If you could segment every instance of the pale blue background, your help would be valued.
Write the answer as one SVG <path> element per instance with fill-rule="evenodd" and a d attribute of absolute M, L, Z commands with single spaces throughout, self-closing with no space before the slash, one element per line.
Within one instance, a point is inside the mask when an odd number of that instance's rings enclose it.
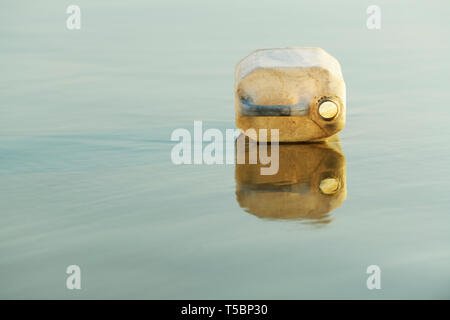
<path fill-rule="evenodd" d="M 450 252 L 449 141 L 450 3 L 446 1 L 202 1 L 108 1 L 104 0 L 44 1 L 2 0 L 0 8 L 0 298 L 218 298 L 225 299 L 256 298 L 280 299 L 319 298 L 450 298 Z M 317 230 L 295 221 L 265 221 L 244 212 L 235 200 L 234 166 L 174 166 L 170 160 L 170 133 L 177 127 L 192 129 L 193 120 L 203 120 L 206 127 L 234 128 L 233 81 L 234 63 L 254 49 L 283 46 L 320 46 L 340 60 L 348 90 L 347 126 L 340 136 L 347 161 L 348 199 L 332 213 L 335 221 Z M 82 291 L 70 291 L 65 288 L 66 266 L 76 264 L 82 268 Z M 82 28 L 78 31 L 66 30 L 66 7 L 77 3 L 82 9 Z M 369 291 L 366 287 L 366 266 L 376 264 L 382 268 L 382 290 Z M 382 9 L 382 29 L 376 32 L 366 29 L 366 8 L 375 3 Z"/>

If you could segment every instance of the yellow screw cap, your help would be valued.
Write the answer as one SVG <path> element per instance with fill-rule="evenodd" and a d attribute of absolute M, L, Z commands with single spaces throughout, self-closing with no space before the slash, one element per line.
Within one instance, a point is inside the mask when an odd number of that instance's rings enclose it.
<path fill-rule="evenodd" d="M 327 100 L 326 100 L 319 105 L 319 109 L 318 111 L 321 117 L 326 120 L 330 120 L 336 117 L 339 111 L 338 106 L 333 101 Z"/>

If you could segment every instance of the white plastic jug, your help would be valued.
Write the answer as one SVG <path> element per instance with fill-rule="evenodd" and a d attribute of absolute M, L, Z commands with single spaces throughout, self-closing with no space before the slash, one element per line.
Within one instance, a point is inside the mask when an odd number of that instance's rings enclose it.
<path fill-rule="evenodd" d="M 279 129 L 279 142 L 321 141 L 333 136 L 343 129 L 345 122 L 346 100 L 346 89 L 339 62 L 333 57 L 321 48 L 299 47 L 289 47 L 287 48 L 265 49 L 256 50 L 238 63 L 235 72 L 235 98 L 236 120 L 237 127 L 251 138 L 259 141 L 259 129 Z M 270 141 L 270 133 L 266 139 Z"/>

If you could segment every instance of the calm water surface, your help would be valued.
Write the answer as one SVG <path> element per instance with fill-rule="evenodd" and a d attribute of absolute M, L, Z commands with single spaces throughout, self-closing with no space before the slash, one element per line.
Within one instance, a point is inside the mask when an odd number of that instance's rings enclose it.
<path fill-rule="evenodd" d="M 54 1 L 1 1 L 0 11 L 0 298 L 275 298 L 450 298 L 450 199 L 448 195 L 450 174 L 449 107 L 450 4 L 446 0 L 411 3 L 407 1 L 377 1 L 382 11 L 382 30 L 370 31 L 366 27 L 368 1 L 222 1 L 132 1 L 122 2 L 77 0 L 82 12 L 82 29 L 69 32 L 65 26 L 67 4 Z M 321 46 L 341 61 L 348 92 L 347 126 L 340 135 L 341 143 L 318 147 L 295 147 L 280 157 L 281 175 L 260 185 L 243 167 L 231 165 L 174 166 L 170 160 L 170 133 L 177 128 L 193 129 L 193 120 L 203 120 L 205 128 L 234 129 L 233 75 L 235 63 L 255 48 L 291 46 Z M 316 190 L 321 172 L 333 172 L 342 179 L 343 194 L 323 200 Z M 82 291 L 69 291 L 65 287 L 67 265 L 78 264 L 82 271 Z M 366 289 L 366 267 L 375 263 L 382 269 L 382 290 Z"/>

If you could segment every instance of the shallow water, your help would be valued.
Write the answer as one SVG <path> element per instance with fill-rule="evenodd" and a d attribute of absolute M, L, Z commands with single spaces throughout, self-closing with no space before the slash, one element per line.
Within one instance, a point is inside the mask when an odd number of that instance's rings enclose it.
<path fill-rule="evenodd" d="M 133 1 L 121 2 L 78 0 L 82 13 L 82 29 L 70 32 L 65 28 L 66 4 L 47 1 L 3 1 L 0 5 L 0 298 L 288 298 L 450 298 L 450 198 L 448 192 L 450 149 L 449 138 L 449 25 L 446 20 L 450 12 L 448 0 L 411 4 L 407 1 L 378 1 L 382 14 L 382 29 L 377 31 L 366 29 L 368 1 L 256 1 L 245 3 L 241 1 Z M 247 193 L 241 198 L 242 177 L 234 165 L 173 165 L 170 159 L 172 131 L 177 128 L 193 129 L 193 120 L 202 120 L 205 127 L 222 129 L 234 127 L 233 76 L 235 62 L 257 47 L 320 46 L 340 60 L 347 86 L 347 126 L 340 135 L 342 151 L 327 153 L 340 159 L 333 168 L 345 175 L 346 199 L 326 214 L 303 216 L 284 220 L 252 206 L 270 198 L 252 199 L 252 185 L 245 180 Z M 268 191 L 280 191 L 269 205 L 286 195 L 288 188 L 308 197 L 310 184 L 305 186 L 300 178 L 283 166 L 298 184 L 268 181 Z M 67 265 L 78 264 L 82 271 L 82 289 L 69 291 L 65 286 Z M 366 289 L 366 267 L 375 263 L 382 269 L 381 290 Z M 320 158 L 311 150 L 306 152 L 313 162 Z M 309 178 L 319 171 L 306 169 Z M 288 197 L 280 203 L 289 206 Z"/>

